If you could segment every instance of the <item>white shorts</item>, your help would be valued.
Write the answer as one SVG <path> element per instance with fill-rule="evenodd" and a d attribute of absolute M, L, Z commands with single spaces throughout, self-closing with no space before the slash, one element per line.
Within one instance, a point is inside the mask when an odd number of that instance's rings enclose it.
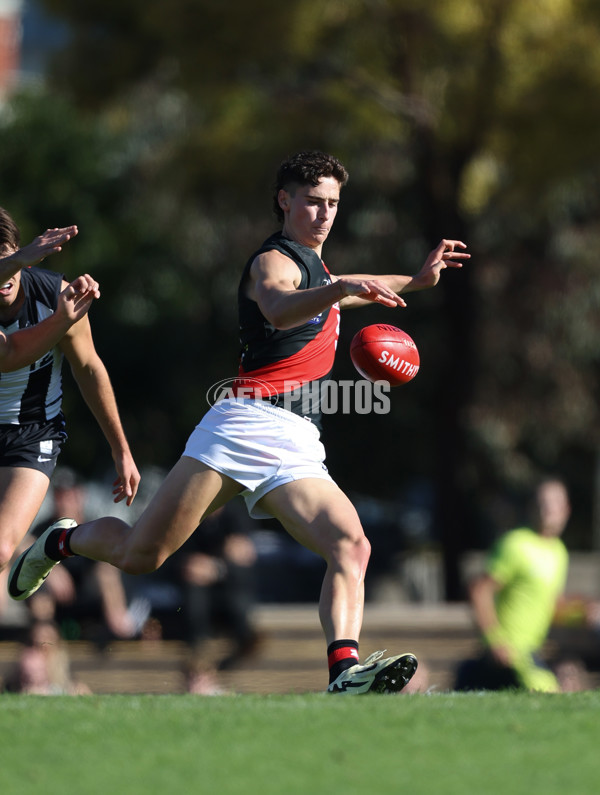
<path fill-rule="evenodd" d="M 252 518 L 271 518 L 269 513 L 256 507 L 256 503 L 271 490 L 285 483 L 306 478 L 317 478 L 333 481 L 324 463 L 325 450 L 315 425 L 285 409 L 259 400 L 234 398 L 218 401 L 206 414 L 188 439 L 184 454 L 202 462 L 211 468 L 231 478 L 245 487 L 242 495 Z"/>

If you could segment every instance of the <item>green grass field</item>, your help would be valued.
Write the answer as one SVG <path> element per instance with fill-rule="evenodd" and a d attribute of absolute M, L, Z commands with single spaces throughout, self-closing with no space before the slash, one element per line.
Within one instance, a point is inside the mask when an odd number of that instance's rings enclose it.
<path fill-rule="evenodd" d="M 375 696 L 340 698 L 324 694 L 202 697 L 188 695 L 56 697 L 2 695 L 0 705 L 2 756 L 0 764 L 0 792 L 4 795 L 96 794 L 131 795 L 154 793 L 244 793 L 248 795 L 319 795 L 339 791 L 347 795 L 381 793 L 485 794 L 507 793 L 588 795 L 598 791 L 600 771 L 599 733 L 600 691 L 571 694 L 547 695 L 508 693 Z"/>

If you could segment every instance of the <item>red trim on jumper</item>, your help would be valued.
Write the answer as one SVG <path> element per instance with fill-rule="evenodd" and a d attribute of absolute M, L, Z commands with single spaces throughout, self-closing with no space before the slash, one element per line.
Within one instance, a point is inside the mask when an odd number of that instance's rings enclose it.
<path fill-rule="evenodd" d="M 328 667 L 331 668 L 336 663 L 342 660 L 350 658 L 359 659 L 359 653 L 357 649 L 352 647 L 343 647 L 334 650 L 328 654 Z"/>
<path fill-rule="evenodd" d="M 246 392 L 248 385 L 255 389 L 256 397 L 270 396 L 271 392 L 268 387 L 272 388 L 274 394 L 281 394 L 303 384 L 323 377 L 329 373 L 333 366 L 339 331 L 340 310 L 337 304 L 332 306 L 325 324 L 318 334 L 300 350 L 288 357 L 253 370 L 244 371 L 241 365 L 233 387 L 234 395 L 237 395 L 237 390 L 246 386 Z M 266 381 L 265 387 L 261 388 L 255 381 Z M 245 376 L 249 379 L 244 383 Z M 249 393 L 243 395 L 249 397 Z"/>

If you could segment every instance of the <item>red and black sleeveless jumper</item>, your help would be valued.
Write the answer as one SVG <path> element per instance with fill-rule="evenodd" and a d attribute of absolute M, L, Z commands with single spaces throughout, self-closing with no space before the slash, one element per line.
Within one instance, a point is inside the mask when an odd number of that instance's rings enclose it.
<path fill-rule="evenodd" d="M 298 289 L 307 289 L 331 284 L 331 277 L 320 257 L 311 249 L 286 238 L 279 232 L 267 239 L 258 251 L 251 256 L 244 269 L 238 292 L 241 352 L 239 371 L 235 384 L 236 388 L 249 385 L 256 387 L 254 396 L 278 404 L 280 396 L 302 385 L 327 378 L 332 370 L 339 333 L 339 308 L 338 303 L 305 323 L 294 328 L 282 330 L 276 328 L 262 315 L 257 303 L 246 296 L 246 287 L 251 266 L 258 255 L 271 250 L 276 250 L 293 260 L 300 270 L 301 280 Z M 318 424 L 320 419 L 318 412 L 307 414 L 300 409 L 303 401 L 298 401 L 298 411 L 292 406 L 291 410 L 309 417 Z M 265 386 L 262 390 L 258 382 L 264 382 Z"/>

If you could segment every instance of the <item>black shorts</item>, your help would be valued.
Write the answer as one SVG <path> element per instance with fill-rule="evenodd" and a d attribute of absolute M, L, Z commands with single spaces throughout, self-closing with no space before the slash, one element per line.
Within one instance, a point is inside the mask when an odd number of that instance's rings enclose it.
<path fill-rule="evenodd" d="M 31 423 L 23 425 L 0 424 L 0 467 L 21 467 L 33 469 L 42 472 L 50 478 L 56 466 L 57 459 L 67 435 L 65 429 L 64 417 L 61 413 L 59 416 L 45 423 Z"/>

